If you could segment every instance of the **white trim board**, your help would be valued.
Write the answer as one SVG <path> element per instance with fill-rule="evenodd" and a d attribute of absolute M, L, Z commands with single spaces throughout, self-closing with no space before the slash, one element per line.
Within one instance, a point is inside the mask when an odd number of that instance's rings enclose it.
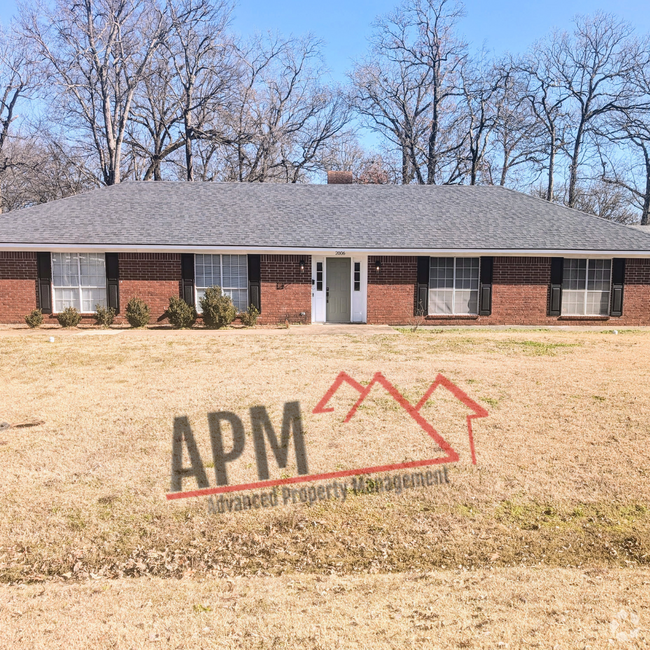
<path fill-rule="evenodd" d="M 544 250 L 532 249 L 373 249 L 361 248 L 331 249 L 300 247 L 289 247 L 285 248 L 269 247 L 199 246 L 126 245 L 96 244 L 17 244 L 0 244 L 0 252 L 120 252 L 143 253 L 198 253 L 273 254 L 282 255 L 302 253 L 306 254 L 335 255 L 339 250 L 347 256 L 362 254 L 378 256 L 417 256 L 421 255 L 436 256 L 460 256 L 541 257 L 596 257 L 609 258 L 613 257 L 642 258 L 650 258 L 650 251 L 581 250 L 567 249 Z"/>

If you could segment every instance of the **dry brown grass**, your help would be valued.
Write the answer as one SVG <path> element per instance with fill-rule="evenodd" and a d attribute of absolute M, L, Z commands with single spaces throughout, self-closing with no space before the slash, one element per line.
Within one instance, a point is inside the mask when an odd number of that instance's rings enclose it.
<path fill-rule="evenodd" d="M 401 647 L 416 643 L 420 630 L 413 617 L 427 594 L 442 598 L 458 626 L 431 627 L 445 648 L 464 639 L 480 647 L 522 643 L 514 628 L 523 610 L 542 647 L 581 641 L 595 648 L 605 636 L 612 613 L 623 602 L 647 619 L 650 546 L 650 452 L 648 446 L 650 332 L 422 330 L 365 334 L 362 328 L 329 336 L 313 336 L 304 328 L 279 332 L 127 332 L 98 336 L 69 332 L 26 332 L 0 337 L 0 421 L 45 420 L 44 426 L 0 431 L 0 489 L 4 498 L 0 523 L 0 578 L 5 582 L 46 582 L 42 598 L 38 586 L 3 588 L 3 599 L 15 603 L 70 602 L 69 609 L 47 605 L 41 619 L 8 618 L 10 640 L 22 635 L 27 646 L 58 647 L 55 633 L 45 636 L 46 620 L 62 621 L 70 632 L 84 617 L 82 603 L 88 602 L 89 633 L 116 640 L 96 647 L 141 647 L 150 636 L 133 628 L 133 616 L 119 611 L 117 591 L 122 588 L 126 601 L 164 598 L 172 648 L 184 622 L 199 635 L 201 617 L 191 610 L 175 619 L 172 604 L 220 593 L 218 578 L 231 577 L 250 592 L 240 602 L 259 623 L 258 638 L 243 636 L 256 626 L 241 619 L 232 647 L 389 647 L 391 641 L 376 635 L 365 602 L 382 604 L 386 630 L 393 626 Z M 208 514 L 204 498 L 169 502 L 172 418 L 188 415 L 205 462 L 210 459 L 206 412 L 224 409 L 243 414 L 253 405 L 265 404 L 277 424 L 284 401 L 301 400 L 311 471 L 407 460 L 435 451 L 385 395 L 377 392 L 348 429 L 339 422 L 355 396 L 352 392 L 337 394 L 335 414 L 312 415 L 310 411 L 342 369 L 361 382 L 381 370 L 413 403 L 440 371 L 488 409 L 490 417 L 474 421 L 478 466 L 469 464 L 462 407 L 439 393 L 422 411 L 461 453 L 461 462 L 450 469 L 450 485 L 392 495 L 348 497 L 347 501 L 216 516 Z M 300 599 L 285 586 L 299 573 L 309 595 L 332 609 L 327 636 L 318 631 L 319 609 L 313 605 L 300 617 Z M 451 586 L 457 578 L 471 596 L 486 579 L 485 627 Z M 587 568 L 608 568 L 609 588 L 587 588 L 604 600 L 601 611 L 580 587 Z M 280 621 L 273 608 L 255 610 L 255 589 L 282 600 L 295 616 Z M 522 579 L 540 600 L 508 608 L 507 596 Z M 232 469 L 231 483 L 256 478 L 251 452 Z M 345 611 L 359 614 L 359 634 L 334 630 Z M 101 607 L 117 612 L 113 621 L 126 621 L 128 634 L 98 621 Z M 390 619 L 390 589 L 398 590 L 403 619 Z M 323 576 L 333 597 L 317 596 L 319 583 L 305 573 Z M 203 647 L 230 647 L 227 642 L 200 637 Z M 576 613 L 588 620 L 577 632 Z M 83 580 L 70 586 L 47 580 Z M 410 582 L 414 571 L 431 576 Z M 108 590 L 90 597 L 100 582 Z M 563 627 L 554 619 L 563 616 L 572 623 Z M 453 574 L 459 565 L 474 571 Z M 637 600 L 626 589 L 639 588 Z M 158 576 L 129 581 L 128 576 Z M 340 596 L 335 585 L 348 585 Z"/>
<path fill-rule="evenodd" d="M 548 569 L 512 568 L 496 570 L 413 572 L 392 575 L 348 576 L 314 576 L 296 575 L 268 578 L 248 578 L 195 580 L 135 579 L 18 587 L 0 586 L 0 647 L 45 650 L 77 648 L 271 649 L 382 648 L 643 648 L 650 642 L 647 624 L 650 606 L 650 570 L 596 570 L 556 569 L 550 577 Z"/>

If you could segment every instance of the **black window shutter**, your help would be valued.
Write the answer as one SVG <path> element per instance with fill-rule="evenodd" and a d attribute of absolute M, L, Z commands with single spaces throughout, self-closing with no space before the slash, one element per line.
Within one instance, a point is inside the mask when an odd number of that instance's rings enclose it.
<path fill-rule="evenodd" d="M 493 262 L 495 258 L 491 257 L 481 257 L 480 262 L 480 293 L 479 297 L 480 301 L 479 308 L 479 315 L 483 315 L 487 316 L 491 315 L 492 301 Z"/>
<path fill-rule="evenodd" d="M 52 275 L 51 268 L 51 253 L 47 252 L 37 252 L 38 289 L 39 307 L 44 314 L 52 314 L 52 309 L 51 280 Z"/>
<path fill-rule="evenodd" d="M 261 313 L 261 256 L 248 254 L 248 277 L 249 299 L 249 304 L 253 306 Z"/>
<path fill-rule="evenodd" d="M 119 299 L 119 258 L 118 253 L 105 253 L 106 271 L 107 299 L 107 307 L 114 309 L 117 314 L 120 310 Z"/>
<path fill-rule="evenodd" d="M 421 256 L 417 258 L 417 284 L 416 303 L 415 316 L 426 316 L 428 312 L 429 280 L 430 264 L 430 258 L 427 256 Z"/>
<path fill-rule="evenodd" d="M 181 266 L 182 288 L 182 297 L 185 302 L 190 305 L 195 306 L 194 277 L 194 254 L 181 254 Z"/>
<path fill-rule="evenodd" d="M 624 285 L 625 273 L 625 258 L 615 258 L 612 262 L 612 284 L 611 307 L 610 312 L 611 316 L 622 316 L 623 310 Z"/>
<path fill-rule="evenodd" d="M 551 273 L 549 305 L 549 316 L 561 316 L 562 291 L 563 274 L 564 262 L 564 258 L 559 257 L 551 258 Z"/>

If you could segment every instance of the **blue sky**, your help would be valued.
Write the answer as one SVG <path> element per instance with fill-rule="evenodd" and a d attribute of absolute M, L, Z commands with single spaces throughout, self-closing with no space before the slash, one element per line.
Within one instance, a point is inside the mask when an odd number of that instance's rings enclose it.
<path fill-rule="evenodd" d="M 325 41 L 324 56 L 335 80 L 343 81 L 353 58 L 363 55 L 373 19 L 378 15 L 389 11 L 396 6 L 397 0 L 322 0 L 318 2 L 299 0 L 238 0 L 233 26 L 236 31 L 244 34 L 262 30 L 272 30 L 287 34 L 301 35 L 311 32 Z M 498 53 L 523 51 L 534 41 L 544 36 L 555 27 L 562 29 L 570 27 L 573 16 L 602 10 L 613 13 L 629 21 L 642 33 L 650 33 L 650 7 L 647 0 L 546 0 L 542 2 L 535 0 L 504 0 L 488 2 L 477 0 L 466 0 L 466 15 L 459 27 L 459 32 L 473 47 L 480 48 L 484 43 L 488 49 Z M 6 23 L 15 11 L 18 3 L 14 0 L 0 0 L 0 21 Z"/>
<path fill-rule="evenodd" d="M 569 28 L 575 14 L 588 14 L 600 10 L 613 13 L 629 21 L 642 33 L 650 33 L 650 7 L 647 0 L 548 0 L 541 2 L 537 0 L 504 0 L 488 2 L 477 0 L 465 0 L 466 17 L 459 24 L 459 32 L 475 49 L 484 45 L 495 53 L 522 52 L 536 40 L 543 37 L 556 27 L 562 29 Z M 312 32 L 326 42 L 325 54 L 327 63 L 335 78 L 342 80 L 353 58 L 362 56 L 366 48 L 366 40 L 371 31 L 371 23 L 377 15 L 387 13 L 399 3 L 395 0 L 323 0 L 319 2 L 306 2 L 298 0 L 275 1 L 241 0 L 237 8 L 234 26 L 238 32 L 271 29 L 287 33 L 301 34 Z"/>

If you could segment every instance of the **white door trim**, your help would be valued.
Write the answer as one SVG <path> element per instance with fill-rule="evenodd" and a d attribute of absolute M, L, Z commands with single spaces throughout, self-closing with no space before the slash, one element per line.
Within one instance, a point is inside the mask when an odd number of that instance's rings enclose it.
<path fill-rule="evenodd" d="M 331 258 L 349 257 L 351 261 L 350 285 L 351 306 L 350 304 L 351 323 L 363 323 L 367 322 L 368 254 L 354 252 L 347 254 L 344 250 L 335 253 L 312 256 L 312 323 L 326 323 L 326 306 L 327 268 L 326 259 Z M 359 290 L 355 292 L 355 263 L 360 264 L 360 285 Z M 318 262 L 322 262 L 322 290 L 318 292 L 317 267 Z"/>

